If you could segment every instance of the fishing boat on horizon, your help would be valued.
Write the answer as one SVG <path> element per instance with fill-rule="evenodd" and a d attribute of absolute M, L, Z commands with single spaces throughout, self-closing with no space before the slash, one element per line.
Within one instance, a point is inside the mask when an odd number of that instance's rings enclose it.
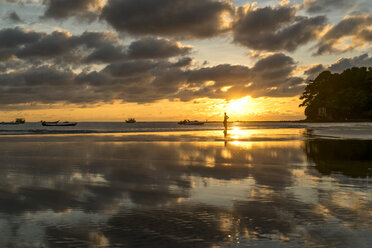
<path fill-rule="evenodd" d="M 41 121 L 41 125 L 44 126 L 75 126 L 79 123 L 75 122 L 67 122 L 69 121 L 62 122 L 58 121 L 52 122 Z"/>
<path fill-rule="evenodd" d="M 0 125 L 16 125 L 23 124 L 25 123 L 25 119 L 23 118 L 18 118 L 13 122 L 0 122 Z"/>
<path fill-rule="evenodd" d="M 124 121 L 127 123 L 136 123 L 136 122 L 135 118 L 130 118 Z"/>
<path fill-rule="evenodd" d="M 184 120 L 177 123 L 180 125 L 204 125 L 204 122 L 200 122 L 196 120 L 192 121 L 188 120 Z"/>

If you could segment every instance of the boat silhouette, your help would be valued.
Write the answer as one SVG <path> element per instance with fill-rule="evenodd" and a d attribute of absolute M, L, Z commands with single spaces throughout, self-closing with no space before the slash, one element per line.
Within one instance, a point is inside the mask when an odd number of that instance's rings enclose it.
<path fill-rule="evenodd" d="M 192 121 L 188 120 L 184 120 L 177 123 L 180 125 L 204 125 L 204 122 L 200 122 L 196 120 Z"/>
<path fill-rule="evenodd" d="M 77 124 L 77 122 L 58 122 L 60 121 L 51 122 L 41 121 L 42 126 L 76 126 Z"/>
<path fill-rule="evenodd" d="M 23 124 L 25 123 L 25 119 L 23 118 L 18 118 L 13 122 L 0 122 L 0 125 L 16 125 Z"/>
<path fill-rule="evenodd" d="M 136 120 L 134 118 L 130 118 L 125 121 L 127 123 L 136 123 Z"/>

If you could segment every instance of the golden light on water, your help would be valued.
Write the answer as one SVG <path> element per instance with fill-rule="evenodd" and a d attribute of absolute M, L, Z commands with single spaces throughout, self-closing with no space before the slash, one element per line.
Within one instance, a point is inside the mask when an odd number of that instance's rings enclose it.
<path fill-rule="evenodd" d="M 237 140 L 245 135 L 246 135 L 248 130 L 242 130 L 238 127 L 233 127 L 231 128 L 233 129 L 229 130 L 230 136 L 232 139 Z"/>

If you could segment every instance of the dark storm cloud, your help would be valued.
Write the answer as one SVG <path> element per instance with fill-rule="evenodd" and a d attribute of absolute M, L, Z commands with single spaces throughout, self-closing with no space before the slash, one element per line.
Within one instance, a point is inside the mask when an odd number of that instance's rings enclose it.
<path fill-rule="evenodd" d="M 165 39 L 155 38 L 142 38 L 142 39 L 135 41 L 131 43 L 128 49 L 128 57 L 135 59 L 161 58 L 165 58 L 187 54 L 191 51 L 192 47 L 188 46 L 183 46 L 178 42 Z"/>
<path fill-rule="evenodd" d="M 0 103 L 5 104 L 28 103 L 32 102 L 53 103 L 59 102 L 82 103 L 110 102 L 114 100 L 120 100 L 127 102 L 145 103 L 165 99 L 180 99 L 186 101 L 201 97 L 226 99 L 235 98 L 251 95 L 255 97 L 266 96 L 295 96 L 302 90 L 302 79 L 293 77 L 292 74 L 296 67 L 296 63 L 289 57 L 283 54 L 275 54 L 259 61 L 251 68 L 245 66 L 224 64 L 211 67 L 192 69 L 188 67 L 192 60 L 186 57 L 174 62 L 163 60 L 137 60 L 114 63 L 108 65 L 100 71 L 84 71 L 78 74 L 66 69 L 47 66 L 37 67 L 1 74 L 0 83 L 3 87 L 0 88 Z"/>
<path fill-rule="evenodd" d="M 120 41 L 115 35 L 114 33 L 110 32 L 85 32 L 79 37 L 75 37 L 74 40 L 78 43 L 84 45 L 88 50 L 85 56 L 82 61 L 84 63 L 108 63 L 117 61 L 122 60 L 125 56 L 125 49 L 122 45 Z"/>
<path fill-rule="evenodd" d="M 18 22 L 22 22 L 22 21 L 18 14 L 14 11 L 12 12 L 11 12 L 7 14 L 7 18 L 13 22 L 17 23 Z"/>
<path fill-rule="evenodd" d="M 304 71 L 304 75 L 308 77 L 306 81 L 310 80 L 314 80 L 322 71 L 328 70 L 334 73 L 340 73 L 347 69 L 349 69 L 353 67 L 372 67 L 372 57 L 370 57 L 367 53 L 359 56 L 356 56 L 352 58 L 342 58 L 338 60 L 338 61 L 328 66 L 328 67 L 321 64 L 314 65 L 312 66 L 308 69 Z"/>
<path fill-rule="evenodd" d="M 295 61 L 290 57 L 284 54 L 280 53 L 279 54 L 275 54 L 270 56 L 266 58 L 264 58 L 258 61 L 253 68 L 254 73 L 256 74 L 255 76 L 260 78 L 261 79 L 271 80 L 272 79 L 280 79 L 287 78 L 290 73 L 295 69 L 296 65 Z"/>
<path fill-rule="evenodd" d="M 2 53 L 0 49 L 0 73 L 3 73 L 6 72 L 10 67 L 13 71 L 14 70 L 24 69 L 26 65 L 21 61 L 19 60 L 8 60 L 8 58 L 6 58 L 7 55 L 10 56 L 12 56 L 12 54 L 6 54 L 7 53 L 3 54 Z M 2 61 L 2 56 L 3 56 L 5 55 L 5 61 Z"/>
<path fill-rule="evenodd" d="M 18 4 L 22 5 L 24 4 L 31 3 L 34 1 L 30 0 L 1 0 L 0 2 L 4 2 Z"/>
<path fill-rule="evenodd" d="M 85 81 L 79 79 L 77 74 L 67 69 L 45 66 L 33 67 L 27 69 L 14 72 L 4 73 L 0 75 L 0 105 L 12 104 L 33 103 L 53 103 L 64 102 L 80 104 L 84 104 L 100 102 L 110 102 L 115 99 L 116 94 L 124 88 L 104 75 L 94 75 L 99 77 L 95 77 L 94 80 L 105 79 L 107 80 L 94 83 Z"/>
<path fill-rule="evenodd" d="M 88 55 L 84 58 L 83 62 L 88 63 L 109 63 L 121 61 L 126 59 L 127 57 L 123 47 L 111 44 L 105 44 L 107 45 L 100 46 L 95 49 L 92 53 Z"/>
<path fill-rule="evenodd" d="M 108 63 L 124 61 L 136 59 L 151 59 L 166 58 L 176 56 L 182 56 L 188 54 L 192 50 L 192 46 L 185 46 L 176 41 L 159 38 L 145 38 L 132 42 L 128 47 L 124 46 L 119 38 L 112 32 L 85 32 L 80 35 L 72 35 L 65 31 L 55 31 L 50 34 L 40 33 L 25 30 L 18 28 L 10 29 L 0 29 L 0 60 L 10 59 L 13 56 L 23 59 L 30 59 L 44 61 L 48 58 L 58 64 L 65 63 L 71 63 L 75 64 L 86 63 Z"/>
<path fill-rule="evenodd" d="M 0 49 L 0 61 L 5 61 L 10 59 L 11 57 L 12 59 L 13 53 L 12 49 Z M 0 68 L 0 70 L 1 72 L 2 70 Z M 0 67 L 1 68 L 1 65 Z"/>
<path fill-rule="evenodd" d="M 53 57 L 66 54 L 72 50 L 72 49 L 78 45 L 78 44 L 71 41 L 69 33 L 60 31 L 54 31 L 51 35 L 47 35 L 37 42 L 27 45 L 21 49 L 17 53 L 17 57 L 21 58 L 32 57 Z"/>
<path fill-rule="evenodd" d="M 252 69 L 254 76 L 254 80 L 256 83 L 251 86 L 252 91 L 251 96 L 256 97 L 264 96 L 277 97 L 283 97 L 294 96 L 300 94 L 303 90 L 303 78 L 293 77 L 292 74 L 296 68 L 296 62 L 290 57 L 280 53 L 279 54 L 275 54 L 259 61 L 256 64 Z"/>
<path fill-rule="evenodd" d="M 156 1 L 150 0 L 109 0 L 102 12 L 101 18 L 105 20 L 117 30 L 126 32 L 136 35 L 160 35 L 195 38 L 204 38 L 214 36 L 221 33 L 224 29 L 222 16 L 227 12 L 231 14 L 233 11 L 233 5 L 228 1 L 204 0 L 160 0 Z"/>
<path fill-rule="evenodd" d="M 17 27 L 15 28 L 9 28 L 1 29 L 0 32 L 0 48 L 8 48 L 17 47 L 17 46 L 26 44 L 33 43 L 39 40 L 43 35 L 42 33 L 31 31 L 27 31 Z"/>
<path fill-rule="evenodd" d="M 172 99 L 179 88 L 183 84 L 184 72 L 181 66 L 188 66 L 188 64 L 183 62 L 180 65 L 179 61 L 172 63 L 165 60 L 140 60 L 138 61 L 128 61 L 110 64 L 100 71 L 88 72 L 81 73 L 77 78 L 78 82 L 84 85 L 89 85 L 95 88 L 95 91 L 100 92 L 108 92 L 111 96 L 111 100 L 115 99 L 124 101 L 141 103 L 152 102 L 163 99 Z"/>
<path fill-rule="evenodd" d="M 317 64 L 310 67 L 310 68 L 304 71 L 304 75 L 308 76 L 307 77 L 306 81 L 315 79 L 320 73 L 326 69 L 322 64 Z"/>
<path fill-rule="evenodd" d="M 358 33 L 366 28 L 370 28 L 370 26 L 372 23 L 372 15 L 359 15 L 355 16 L 351 16 L 346 18 L 340 22 L 332 28 L 325 34 L 324 39 L 329 40 L 334 39 L 338 39 L 344 36 L 351 35 Z"/>
<path fill-rule="evenodd" d="M 199 84 L 209 81 L 213 81 L 216 83 L 212 87 L 235 86 L 244 86 L 256 80 L 251 87 L 262 87 L 271 86 L 280 80 L 286 80 L 295 68 L 295 63 L 292 58 L 282 54 L 274 54 L 274 55 L 261 59 L 251 68 L 245 66 L 225 64 L 207 68 L 203 68 L 196 70 L 188 71 L 188 82 L 195 84 Z"/>
<path fill-rule="evenodd" d="M 270 7 L 251 9 L 244 6 L 237 9 L 238 14 L 236 28 L 239 29 L 254 33 L 257 33 L 261 31 L 270 31 L 278 28 L 283 24 L 285 24 L 294 21 L 296 17 L 296 9 L 290 6 L 276 7 L 277 8 Z"/>
<path fill-rule="evenodd" d="M 47 86 L 54 87 L 63 86 L 67 86 L 71 84 L 73 80 L 73 73 L 70 71 L 60 71 L 53 68 L 45 66 L 45 67 L 36 68 L 32 68 L 22 72 L 16 73 L 5 73 L 0 75 L 1 83 L 2 86 L 14 86 L 8 89 L 1 88 L 2 92 L 10 91 L 11 92 L 15 91 L 19 88 L 38 86 Z M 34 97 L 37 99 L 37 96 Z"/>
<path fill-rule="evenodd" d="M 184 58 L 180 58 L 177 62 L 172 65 L 175 67 L 186 67 L 192 65 L 193 61 L 193 59 L 189 57 L 182 57 Z"/>
<path fill-rule="evenodd" d="M 335 63 L 328 67 L 328 70 L 339 73 L 342 72 L 347 69 L 354 67 L 372 67 L 372 57 L 368 57 L 370 56 L 368 54 L 365 54 L 351 58 L 343 58 L 339 60 Z"/>
<path fill-rule="evenodd" d="M 179 92 L 177 96 L 186 101 L 194 99 L 198 97 L 221 98 L 238 98 L 250 95 L 254 97 L 269 96 L 277 97 L 284 96 L 293 96 L 302 92 L 303 88 L 303 79 L 291 75 L 296 67 L 296 63 L 292 58 L 282 54 L 275 54 L 265 58 L 261 59 L 251 68 L 244 66 L 226 64 L 217 66 L 186 71 L 184 79 L 189 87 Z M 223 90 L 223 87 L 232 87 L 228 89 Z M 207 83 L 211 81 L 215 84 L 212 85 Z M 196 91 L 194 87 L 200 87 Z"/>
<path fill-rule="evenodd" d="M 239 7 L 237 11 L 238 12 L 233 29 L 234 42 L 255 50 L 277 51 L 279 50 L 294 51 L 300 46 L 305 44 L 317 38 L 319 33 L 326 26 L 326 18 L 323 16 L 311 17 L 313 18 L 296 16 L 296 9 L 293 7 L 281 6 L 283 7 L 272 7 L 258 8 L 253 10 L 246 7 Z"/>
<path fill-rule="evenodd" d="M 247 78 L 251 77 L 251 71 L 249 67 L 238 65 L 223 64 L 212 67 L 203 68 L 196 70 L 191 70 L 187 72 L 188 80 L 190 82 L 197 85 L 201 84 L 207 81 L 212 81 L 216 82 L 217 86 L 226 86 L 233 82 L 235 84 L 244 84 Z"/>
<path fill-rule="evenodd" d="M 102 0 L 44 0 L 43 3 L 46 7 L 46 9 L 43 17 L 49 18 L 60 19 L 66 18 L 72 16 L 85 17 L 83 18 L 93 19 L 98 17 L 98 12 L 101 8 Z"/>
<path fill-rule="evenodd" d="M 20 0 L 0 0 L 0 2 L 13 3 L 20 3 L 24 1 Z"/>
<path fill-rule="evenodd" d="M 60 94 L 61 92 L 75 90 L 72 84 L 74 77 L 73 73 L 70 71 L 61 71 L 48 67 L 42 67 L 40 68 L 33 68 L 25 71 L 13 73 L 5 73 L 0 75 L 0 104 L 11 104 L 33 102 L 45 102 L 61 100 L 66 97 L 69 93 Z"/>
<path fill-rule="evenodd" d="M 350 8 L 357 3 L 358 3 L 358 0 L 304 0 L 303 6 L 302 7 L 306 9 L 307 12 L 312 14 L 315 13 L 323 13 L 334 10 L 335 9 L 345 9 Z"/>
<path fill-rule="evenodd" d="M 366 30 L 362 30 L 359 34 L 360 37 L 365 40 L 371 42 L 372 40 L 372 31 L 370 30 L 364 29 Z"/>
<path fill-rule="evenodd" d="M 166 58 L 190 54 L 191 46 L 183 46 L 179 42 L 162 38 L 143 38 L 133 42 L 128 46 L 124 46 L 119 38 L 113 32 L 85 32 L 80 35 L 73 35 L 64 31 L 56 31 L 49 34 L 32 32 L 16 28 L 0 30 L 0 60 L 0 69 L 4 73 L 0 75 L 0 101 L 1 105 L 35 103 L 52 103 L 63 102 L 81 104 L 87 104 L 117 100 L 128 102 L 146 103 L 164 99 L 180 99 L 186 101 L 201 97 L 228 99 L 242 97 L 248 95 L 255 97 L 266 96 L 292 96 L 298 94 L 302 87 L 302 79 L 291 76 L 296 68 L 296 63 L 292 58 L 280 53 L 269 56 L 260 60 L 251 68 L 240 65 L 223 64 L 211 67 L 191 68 L 192 59 L 188 57 L 180 57 L 176 60 L 170 60 Z M 89 67 L 84 68 L 82 63 L 108 63 L 102 70 L 93 70 Z M 81 70 L 75 73 L 71 68 Z M 10 59 L 15 57 L 19 59 Z"/>
<path fill-rule="evenodd" d="M 116 44 L 105 44 L 99 47 L 84 59 L 85 62 L 92 63 L 103 63 L 118 62 L 127 60 L 140 59 L 155 59 L 166 58 L 185 55 L 191 52 L 192 48 L 191 46 L 182 46 L 179 42 L 173 41 L 167 39 L 159 38 L 141 38 L 140 40 L 134 41 L 130 44 L 128 48 Z"/>
<path fill-rule="evenodd" d="M 79 36 L 75 36 L 65 31 L 55 31 L 50 34 L 45 34 L 42 38 L 35 42 L 26 45 L 18 49 L 17 54 L 16 52 L 17 57 L 24 59 L 27 58 L 48 58 L 55 59 L 59 56 L 68 56 L 73 54 L 77 54 L 81 53 L 81 57 L 82 56 L 90 52 L 91 49 L 96 50 L 106 46 L 120 46 L 119 42 L 113 34 L 109 32 L 85 32 Z"/>
<path fill-rule="evenodd" d="M 359 15 L 351 16 L 347 17 L 331 28 L 322 38 L 317 47 L 318 48 L 316 54 L 319 55 L 326 53 L 340 53 L 348 51 L 353 49 L 357 46 L 360 46 L 360 42 L 367 44 L 372 42 L 372 37 L 370 29 L 372 22 L 372 15 L 370 14 L 368 15 Z M 345 47 L 341 48 L 336 47 L 337 43 L 342 42 L 342 38 L 350 37 L 355 41 L 350 44 L 345 45 Z"/>
<path fill-rule="evenodd" d="M 83 44 L 87 46 L 87 48 L 95 48 L 100 46 L 109 44 L 118 43 L 119 41 L 115 33 L 109 31 L 105 32 L 92 31 L 92 32 L 85 31 L 84 33 L 83 33 L 79 36 L 74 36 L 73 39 L 75 39 L 77 43 Z"/>
<path fill-rule="evenodd" d="M 137 61 L 135 62 L 127 62 L 112 64 L 107 66 L 103 71 L 104 72 L 109 74 L 114 77 L 129 77 L 134 75 L 141 74 L 145 73 L 151 69 L 152 69 L 157 65 L 153 62 L 149 61 Z"/>

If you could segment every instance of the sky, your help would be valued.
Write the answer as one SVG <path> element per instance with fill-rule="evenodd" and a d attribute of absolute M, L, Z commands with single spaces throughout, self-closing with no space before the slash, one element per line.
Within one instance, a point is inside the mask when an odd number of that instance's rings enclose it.
<path fill-rule="evenodd" d="M 186 119 L 211 120 L 222 120 L 224 111 L 234 120 L 262 121 L 293 120 L 304 119 L 303 108 L 297 107 L 301 102 L 299 98 L 308 82 L 324 70 L 339 73 L 351 67 L 372 66 L 372 0 L 265 0 L 259 1 L 231 0 L 0 0 L 0 121 L 7 121 L 22 117 L 27 121 L 54 120 L 85 121 L 122 121 L 133 116 L 138 121 L 176 121 Z"/>

